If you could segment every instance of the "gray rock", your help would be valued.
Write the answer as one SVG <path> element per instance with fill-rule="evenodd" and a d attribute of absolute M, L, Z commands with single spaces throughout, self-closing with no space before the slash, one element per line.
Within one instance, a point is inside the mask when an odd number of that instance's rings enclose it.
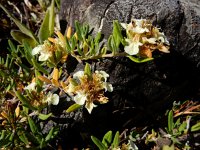
<path fill-rule="evenodd" d="M 107 39 L 112 30 L 112 21 L 116 19 L 122 22 L 130 23 L 131 18 L 144 18 L 152 20 L 153 24 L 161 28 L 168 38 L 171 45 L 170 54 L 165 54 L 153 61 L 142 64 L 137 64 L 126 58 L 118 58 L 104 59 L 98 62 L 94 62 L 92 66 L 94 70 L 105 70 L 110 76 L 109 81 L 113 84 L 114 90 L 112 93 L 107 93 L 110 100 L 109 104 L 103 106 L 99 106 L 94 109 L 94 114 L 90 115 L 86 114 L 83 116 L 86 123 L 82 132 L 90 133 L 97 135 L 101 135 L 111 128 L 117 130 L 128 127 L 130 128 L 136 125 L 143 125 L 152 122 L 156 123 L 157 115 L 163 113 L 167 108 L 171 107 L 172 102 L 194 98 L 198 92 L 200 80 L 200 76 L 198 68 L 200 61 L 200 46 L 199 42 L 200 36 L 200 2 L 197 0 L 137 0 L 79 0 L 63 0 L 61 7 L 60 18 L 72 26 L 74 25 L 74 20 L 78 20 L 83 23 L 88 23 L 94 30 L 94 34 L 101 31 Z M 75 70 L 75 71 L 83 69 L 83 65 L 79 64 Z M 96 131 L 97 128 L 101 130 Z"/>

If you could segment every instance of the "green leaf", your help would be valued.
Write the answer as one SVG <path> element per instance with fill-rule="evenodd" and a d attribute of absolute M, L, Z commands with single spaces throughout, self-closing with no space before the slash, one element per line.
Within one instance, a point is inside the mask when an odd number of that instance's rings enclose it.
<path fill-rule="evenodd" d="M 16 25 L 17 25 L 21 32 L 25 34 L 30 37 L 37 43 L 37 40 L 35 36 L 30 29 L 29 29 L 25 26 L 17 19 L 9 13 L 9 12 L 5 7 L 0 4 L 0 6 L 8 16 L 8 18 L 9 16 L 11 20 L 13 20 Z"/>
<path fill-rule="evenodd" d="M 171 135 L 173 132 L 174 123 L 173 118 L 173 112 L 171 109 L 168 114 L 168 131 Z"/>
<path fill-rule="evenodd" d="M 41 114 L 41 112 L 38 116 L 39 119 L 43 120 L 47 120 L 52 114 L 53 113 L 45 114 Z"/>
<path fill-rule="evenodd" d="M 81 105 L 74 103 L 76 104 L 71 105 L 66 111 L 68 113 L 75 111 L 81 107 Z"/>
<path fill-rule="evenodd" d="M 38 132 L 38 129 L 36 125 L 32 119 L 32 118 L 28 116 L 28 120 L 29 126 L 31 130 L 32 133 L 35 134 Z"/>
<path fill-rule="evenodd" d="M 4 139 L 6 134 L 6 130 L 2 130 L 0 140 Z"/>
<path fill-rule="evenodd" d="M 85 74 L 90 78 L 92 78 L 92 73 L 90 67 L 90 66 L 87 62 L 84 69 L 84 74 Z"/>
<path fill-rule="evenodd" d="M 55 9 L 54 11 L 55 6 L 55 2 L 56 1 L 52 0 L 50 7 L 48 8 L 49 10 L 49 32 L 50 36 L 53 35 L 54 31 L 55 17 Z"/>
<path fill-rule="evenodd" d="M 78 39 L 78 40 L 82 41 L 82 38 L 81 29 L 80 25 L 78 21 L 75 21 L 75 26 L 76 32 Z"/>
<path fill-rule="evenodd" d="M 121 33 L 121 28 L 119 24 L 118 20 L 114 20 L 113 23 L 113 37 L 116 44 L 116 48 L 118 49 L 122 39 L 123 39 L 123 37 Z"/>
<path fill-rule="evenodd" d="M 13 141 L 15 135 L 15 131 L 14 133 L 13 131 L 9 138 L 9 141 Z"/>
<path fill-rule="evenodd" d="M 185 122 L 184 122 L 179 126 L 178 130 L 179 132 L 183 132 L 186 128 L 187 127 L 187 123 Z"/>
<path fill-rule="evenodd" d="M 43 43 L 43 41 L 47 40 L 49 36 L 50 38 L 51 34 L 52 36 L 54 32 L 54 22 L 55 18 L 54 5 L 55 4 L 54 0 L 52 0 L 50 7 L 47 9 L 44 19 L 39 30 L 38 35 L 38 36 L 40 43 Z"/>
<path fill-rule="evenodd" d="M 25 52 L 25 56 L 28 62 L 32 65 L 33 64 L 31 60 L 33 57 L 32 53 L 32 49 L 27 41 L 23 41 L 24 50 Z"/>
<path fill-rule="evenodd" d="M 106 146 L 97 138 L 93 136 L 91 136 L 92 141 L 94 142 L 99 149 L 100 150 L 107 150 Z"/>
<path fill-rule="evenodd" d="M 50 140 L 53 134 L 54 128 L 55 127 L 51 128 L 51 129 L 45 139 L 46 142 Z"/>
<path fill-rule="evenodd" d="M 46 147 L 46 143 L 43 137 L 40 142 L 40 149 L 44 149 L 42 148 Z"/>
<path fill-rule="evenodd" d="M 24 132 L 20 131 L 16 133 L 18 134 L 18 136 L 21 141 L 27 145 L 29 144 L 28 138 L 26 136 Z"/>
<path fill-rule="evenodd" d="M 21 45 L 23 42 L 24 41 L 28 42 L 31 47 L 35 47 L 37 43 L 34 39 L 29 36 L 25 34 L 20 31 L 16 30 L 11 30 L 11 35 L 13 38 L 14 39 L 20 43 Z"/>
<path fill-rule="evenodd" d="M 28 100 L 18 91 L 15 92 L 16 95 L 25 107 L 27 107 L 32 110 L 36 110 L 36 108 L 32 106 Z"/>
<path fill-rule="evenodd" d="M 107 52 L 107 47 L 103 47 L 100 52 L 101 55 L 105 55 Z"/>
<path fill-rule="evenodd" d="M 49 10 L 47 9 L 44 19 L 39 30 L 38 34 L 39 42 L 42 43 L 43 43 L 43 41 L 47 40 L 50 35 L 49 28 L 49 18 L 50 14 L 49 16 Z"/>
<path fill-rule="evenodd" d="M 36 70 L 43 72 L 44 74 L 48 74 L 47 70 L 46 70 L 38 63 L 37 63 L 35 59 L 31 59 L 34 67 L 36 68 L 34 69 L 38 69 Z"/>
<path fill-rule="evenodd" d="M 194 132 L 199 131 L 200 129 L 200 122 L 197 123 L 191 127 L 191 131 Z"/>
<path fill-rule="evenodd" d="M 154 59 L 155 58 L 144 58 L 146 59 L 137 58 L 133 56 L 127 56 L 128 58 L 134 62 L 138 63 L 142 63 L 150 61 Z"/>
<path fill-rule="evenodd" d="M 52 139 L 58 134 L 59 130 L 59 128 L 53 127 L 49 132 L 47 136 L 45 138 L 46 143 L 47 142 Z"/>
<path fill-rule="evenodd" d="M 11 50 L 11 52 L 17 53 L 17 50 L 15 46 L 11 40 L 8 40 L 8 43 Z"/>
<path fill-rule="evenodd" d="M 162 149 L 163 150 L 175 150 L 174 144 L 170 145 L 172 146 L 164 145 Z"/>
<path fill-rule="evenodd" d="M 72 49 L 69 43 L 68 39 L 66 39 L 66 52 L 69 53 L 73 50 Z"/>
<path fill-rule="evenodd" d="M 114 138 L 112 145 L 113 148 L 117 148 L 119 145 L 119 131 L 117 131 Z"/>
<path fill-rule="evenodd" d="M 112 139 L 112 131 L 108 131 L 104 136 L 102 142 L 106 147 L 107 148 L 111 145 Z"/>

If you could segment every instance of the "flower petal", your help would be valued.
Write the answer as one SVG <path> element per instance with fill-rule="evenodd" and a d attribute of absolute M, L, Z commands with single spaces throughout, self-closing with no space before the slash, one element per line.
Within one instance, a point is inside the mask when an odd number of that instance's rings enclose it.
<path fill-rule="evenodd" d="M 59 101 L 59 96 L 57 94 L 53 94 L 51 101 L 51 104 L 56 105 L 58 105 Z"/>
<path fill-rule="evenodd" d="M 96 69 L 95 73 L 100 75 L 101 77 L 102 78 L 103 78 L 106 83 L 108 76 L 109 78 L 109 74 L 108 74 L 104 71 L 97 71 Z"/>
<path fill-rule="evenodd" d="M 87 100 L 87 96 L 83 93 L 81 92 L 77 92 L 77 94 L 74 98 L 74 100 L 76 103 L 80 105 L 84 105 L 86 100 Z"/>
<path fill-rule="evenodd" d="M 88 111 L 90 115 L 94 107 L 96 107 L 98 106 L 93 104 L 95 103 L 88 102 L 90 103 L 86 103 L 85 107 Z"/>
<path fill-rule="evenodd" d="M 48 58 L 52 55 L 49 53 L 40 52 L 39 61 L 44 61 L 48 60 Z"/>
<path fill-rule="evenodd" d="M 37 83 L 33 82 L 24 88 L 25 90 L 34 91 L 36 90 L 36 84 Z"/>
<path fill-rule="evenodd" d="M 136 43 L 131 43 L 131 44 L 127 46 L 126 45 L 124 49 L 126 53 L 130 55 L 134 55 L 138 54 L 139 50 L 139 46 L 143 45 L 139 42 Z"/>
<path fill-rule="evenodd" d="M 42 51 L 43 47 L 43 45 L 39 45 L 32 50 L 32 55 L 36 55 L 37 54 L 41 51 Z"/>
<path fill-rule="evenodd" d="M 74 72 L 73 78 L 75 79 L 79 79 L 83 77 L 84 75 L 84 71 L 79 71 L 75 73 Z"/>
<path fill-rule="evenodd" d="M 127 29 L 127 24 L 125 23 L 120 23 L 123 28 L 126 29 Z"/>
<path fill-rule="evenodd" d="M 105 93 L 107 91 L 112 92 L 113 90 L 113 88 L 112 84 L 106 83 L 104 83 L 103 86 L 105 90 Z"/>

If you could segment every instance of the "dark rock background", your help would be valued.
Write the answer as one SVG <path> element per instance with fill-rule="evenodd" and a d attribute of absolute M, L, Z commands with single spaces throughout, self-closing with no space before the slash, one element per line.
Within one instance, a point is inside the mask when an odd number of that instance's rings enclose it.
<path fill-rule="evenodd" d="M 180 101 L 189 99 L 194 100 L 199 100 L 200 80 L 199 63 L 200 65 L 200 2 L 197 0 L 156 0 L 152 1 L 146 0 L 83 0 L 62 0 L 60 16 L 61 22 L 69 25 L 74 26 L 74 21 L 77 20 L 83 23 L 88 23 L 94 30 L 94 34 L 100 30 L 107 39 L 112 30 L 112 21 L 116 19 L 122 22 L 130 23 L 131 18 L 143 18 L 152 20 L 153 24 L 161 28 L 168 38 L 171 45 L 170 54 L 164 54 L 157 58 L 153 61 L 141 64 L 137 64 L 125 58 L 114 58 L 101 60 L 92 64 L 94 70 L 105 70 L 110 76 L 109 81 L 113 84 L 114 90 L 112 93 L 107 93 L 110 99 L 110 103 L 98 107 L 94 109 L 92 114 L 83 113 L 83 122 L 74 130 L 79 130 L 84 134 L 89 135 L 91 134 L 100 137 L 108 130 L 122 130 L 136 126 L 157 126 L 158 124 L 167 123 L 161 117 L 158 121 L 158 116 L 165 113 L 166 109 L 169 109 L 172 105 L 173 101 Z M 74 71 L 84 68 L 80 63 Z"/>

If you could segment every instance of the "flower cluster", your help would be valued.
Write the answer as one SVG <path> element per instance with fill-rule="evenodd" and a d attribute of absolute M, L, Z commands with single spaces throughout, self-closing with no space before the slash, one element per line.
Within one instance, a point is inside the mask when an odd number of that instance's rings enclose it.
<path fill-rule="evenodd" d="M 66 93 L 73 97 L 74 102 L 80 105 L 85 105 L 85 108 L 89 111 L 87 112 L 91 113 L 92 109 L 97 106 L 92 102 L 98 102 L 96 103 L 104 104 L 108 102 L 108 98 L 104 96 L 104 92 L 108 91 L 111 92 L 113 91 L 113 88 L 111 84 L 107 82 L 107 78 L 110 76 L 104 71 L 96 71 L 90 76 L 84 73 L 84 71 L 79 71 L 75 73 L 72 78 L 69 79 L 69 83 L 67 87 L 64 89 Z"/>
<path fill-rule="evenodd" d="M 41 45 L 39 45 L 32 50 L 32 55 L 40 54 L 39 55 L 39 61 L 45 61 L 50 60 L 50 62 L 55 64 L 56 63 L 60 61 L 63 62 L 66 60 L 67 56 L 67 54 L 65 50 L 64 49 L 66 46 L 66 42 L 64 36 L 58 31 L 57 30 L 56 35 L 59 37 L 53 38 L 48 38 L 48 40 L 44 41 L 45 42 Z"/>
<path fill-rule="evenodd" d="M 128 44 L 124 49 L 127 54 L 132 55 L 138 55 L 141 57 L 151 58 L 152 57 L 152 53 L 154 50 L 158 50 L 165 53 L 169 53 L 169 43 L 166 37 L 163 33 L 159 31 L 159 28 L 153 26 L 148 20 L 144 19 L 133 19 L 130 24 L 122 23 L 121 22 L 121 26 L 125 29 L 126 29 L 127 38 L 125 39 Z"/>
<path fill-rule="evenodd" d="M 34 80 L 33 82 L 28 85 L 24 88 L 28 93 L 29 91 L 29 97 L 32 105 L 38 107 L 40 107 L 45 104 L 52 105 L 50 104 L 54 105 L 58 105 L 59 101 L 59 96 L 56 94 L 52 94 L 51 92 L 45 93 L 45 91 L 40 92 L 38 93 L 36 89 L 37 84 L 36 83 Z"/>

